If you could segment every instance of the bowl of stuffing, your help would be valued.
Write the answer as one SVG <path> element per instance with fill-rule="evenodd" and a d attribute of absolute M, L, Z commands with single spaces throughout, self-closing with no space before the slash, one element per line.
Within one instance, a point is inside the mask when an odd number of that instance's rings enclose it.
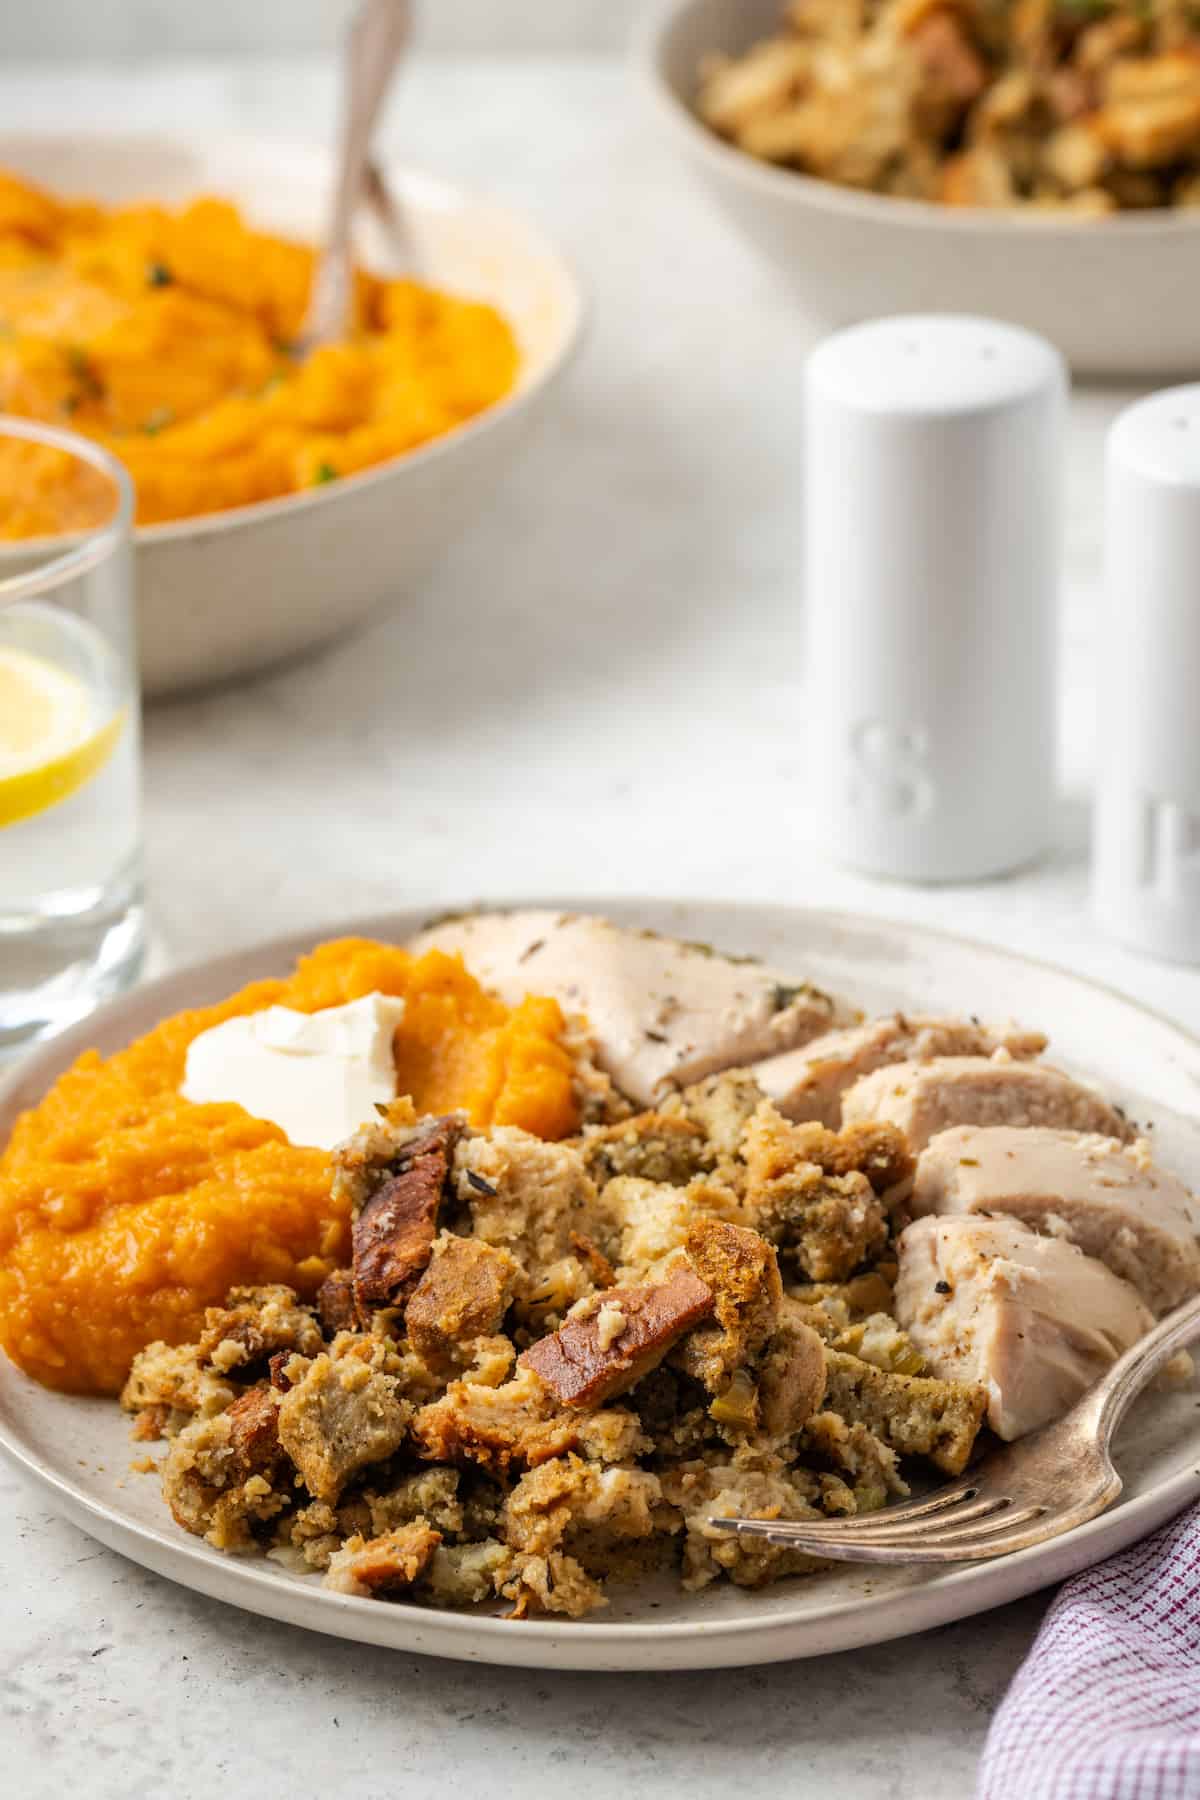
<path fill-rule="evenodd" d="M 381 604 L 401 598 L 468 524 L 540 414 L 579 337 L 583 302 L 570 270 L 526 218 L 420 173 L 385 164 L 378 202 L 360 216 L 354 312 L 345 340 L 302 355 L 299 342 L 333 167 L 322 151 L 273 141 L 0 133 L 0 410 L 67 426 L 105 445 L 128 466 L 136 492 L 136 555 L 144 687 L 159 695 L 255 672 L 334 640 Z M 64 461 L 32 445 L 0 467 L 0 574 L 42 559 L 49 544 L 93 521 Z"/>
<path fill-rule="evenodd" d="M 644 31 L 637 54 L 659 117 L 727 217 L 790 284 L 810 324 L 824 330 L 883 313 L 940 310 L 997 315 L 1046 334 L 1082 373 L 1160 376 L 1194 372 L 1200 363 L 1200 314 L 1193 300 L 1200 274 L 1200 10 L 1192 0 L 715 0 L 666 0 Z"/>

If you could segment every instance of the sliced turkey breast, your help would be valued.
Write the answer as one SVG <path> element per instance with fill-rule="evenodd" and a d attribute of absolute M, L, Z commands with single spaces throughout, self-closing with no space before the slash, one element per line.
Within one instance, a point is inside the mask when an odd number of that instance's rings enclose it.
<path fill-rule="evenodd" d="M 1125 1118 L 1094 1090 L 1049 1065 L 1017 1061 L 1002 1050 L 991 1057 L 937 1057 L 925 1062 L 908 1061 L 882 1068 L 860 1079 L 843 1095 L 842 1116 L 844 1124 L 869 1121 L 894 1123 L 905 1133 L 913 1152 L 921 1151 L 935 1134 L 957 1125 L 1030 1127 L 1047 1126 L 1100 1134 L 1128 1142 L 1135 1134 Z"/>
<path fill-rule="evenodd" d="M 597 1044 L 598 1060 L 619 1088 L 632 1099 L 646 1106 L 666 1088 L 685 1085 L 715 1071 L 755 1061 L 803 1043 L 857 1016 L 853 1009 L 790 974 L 646 931 L 626 931 L 600 918 L 546 911 L 480 914 L 432 926 L 409 945 L 416 954 L 431 948 L 461 953 L 471 973 L 512 1005 L 530 991 L 556 997 L 568 1013 L 584 1013 Z"/>
<path fill-rule="evenodd" d="M 913 1214 L 999 1214 L 1015 1217 L 1036 1230 L 1068 1239 L 1133 1285 L 1156 1315 L 1172 1309 L 1200 1287 L 1200 1207 L 1180 1180 L 1155 1166 L 1143 1139 L 1127 1147 L 1105 1136 L 1040 1128 L 960 1126 L 937 1134 L 921 1154 L 910 1203 Z"/>
<path fill-rule="evenodd" d="M 987 1421 L 1000 1437 L 1011 1441 L 1064 1414 L 1153 1323 L 1153 1316 L 1133 1288 L 1100 1263 L 1061 1238 L 1039 1236 L 1016 1220 L 961 1216 L 927 1217 L 908 1225 L 898 1241 L 899 1272 L 895 1290 L 895 1315 L 936 1376 L 983 1384 L 989 1393 Z"/>
<path fill-rule="evenodd" d="M 1044 1034 L 1011 1026 L 993 1028 L 968 1019 L 893 1013 L 823 1035 L 806 1045 L 755 1065 L 752 1071 L 764 1092 L 784 1115 L 795 1122 L 817 1121 L 835 1130 L 842 1121 L 842 1094 L 862 1077 L 882 1067 L 905 1061 L 923 1062 L 935 1057 L 988 1056 L 1001 1047 L 1014 1058 L 1027 1059 L 1040 1055 L 1047 1045 Z"/>

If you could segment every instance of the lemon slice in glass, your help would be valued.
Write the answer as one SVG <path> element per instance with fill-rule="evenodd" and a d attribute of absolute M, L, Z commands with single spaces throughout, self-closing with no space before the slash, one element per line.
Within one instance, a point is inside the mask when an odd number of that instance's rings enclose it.
<path fill-rule="evenodd" d="M 48 810 L 73 794 L 97 773 L 114 750 L 126 720 L 122 709 L 99 728 L 95 728 L 93 700 L 87 686 L 78 677 L 46 659 L 21 650 L 0 646 L 0 829 Z"/>

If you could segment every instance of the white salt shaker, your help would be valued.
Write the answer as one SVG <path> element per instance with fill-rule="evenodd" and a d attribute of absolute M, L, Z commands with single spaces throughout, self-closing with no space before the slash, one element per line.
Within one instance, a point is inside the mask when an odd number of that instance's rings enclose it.
<path fill-rule="evenodd" d="M 1094 902 L 1099 923 L 1124 942 L 1166 959 L 1200 963 L 1200 407 L 1200 384 L 1161 391 L 1124 410 L 1111 427 L 1106 447 L 1105 604 L 1099 637 L 1098 765 L 1094 847 Z"/>
<path fill-rule="evenodd" d="M 1056 606 L 1061 554 L 1062 447 L 1067 381 L 1063 360 L 1049 343 L 1018 327 L 982 318 L 934 315 L 886 318 L 841 331 L 820 344 L 809 359 L 806 384 L 806 513 L 807 709 L 811 724 L 809 779 L 819 846 L 834 858 L 871 874 L 920 881 L 970 880 L 999 874 L 1035 858 L 1049 843 L 1054 790 Z"/>

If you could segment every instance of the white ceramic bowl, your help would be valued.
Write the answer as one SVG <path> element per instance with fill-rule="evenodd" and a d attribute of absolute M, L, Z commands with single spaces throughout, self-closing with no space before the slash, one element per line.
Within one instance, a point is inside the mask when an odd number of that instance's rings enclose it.
<path fill-rule="evenodd" d="M 789 284 L 811 328 L 825 330 L 890 312 L 947 311 L 982 314 L 1010 320 L 1047 335 L 1079 372 L 1163 377 L 1200 371 L 1200 212 L 1131 213 L 1100 219 L 961 210 L 863 193 L 761 163 L 717 138 L 692 113 L 698 63 L 707 51 L 737 53 L 778 26 L 783 0 L 663 0 L 638 39 L 636 60 L 649 87 L 657 115 L 725 214 Z"/>
<path fill-rule="evenodd" d="M 402 597 L 438 553 L 466 528 L 540 411 L 579 337 L 582 315 L 581 293 L 562 259 L 525 218 L 427 176 L 388 164 L 387 176 L 410 221 L 423 276 L 434 284 L 495 303 L 515 327 L 523 360 L 512 395 L 445 437 L 366 473 L 300 494 L 208 516 L 141 528 L 136 533 L 143 678 L 148 694 L 170 693 L 257 671 L 333 640 L 383 602 Z M 251 139 L 0 133 L 0 163 L 62 192 L 116 202 L 150 198 L 174 205 L 202 192 L 229 198 L 256 224 L 313 241 L 320 233 L 332 167 L 325 151 L 275 141 Z M 387 245 L 364 219 L 360 242 L 368 266 L 387 272 Z M 4 566 L 16 566 L 26 553 L 17 545 L 0 552 Z"/>

